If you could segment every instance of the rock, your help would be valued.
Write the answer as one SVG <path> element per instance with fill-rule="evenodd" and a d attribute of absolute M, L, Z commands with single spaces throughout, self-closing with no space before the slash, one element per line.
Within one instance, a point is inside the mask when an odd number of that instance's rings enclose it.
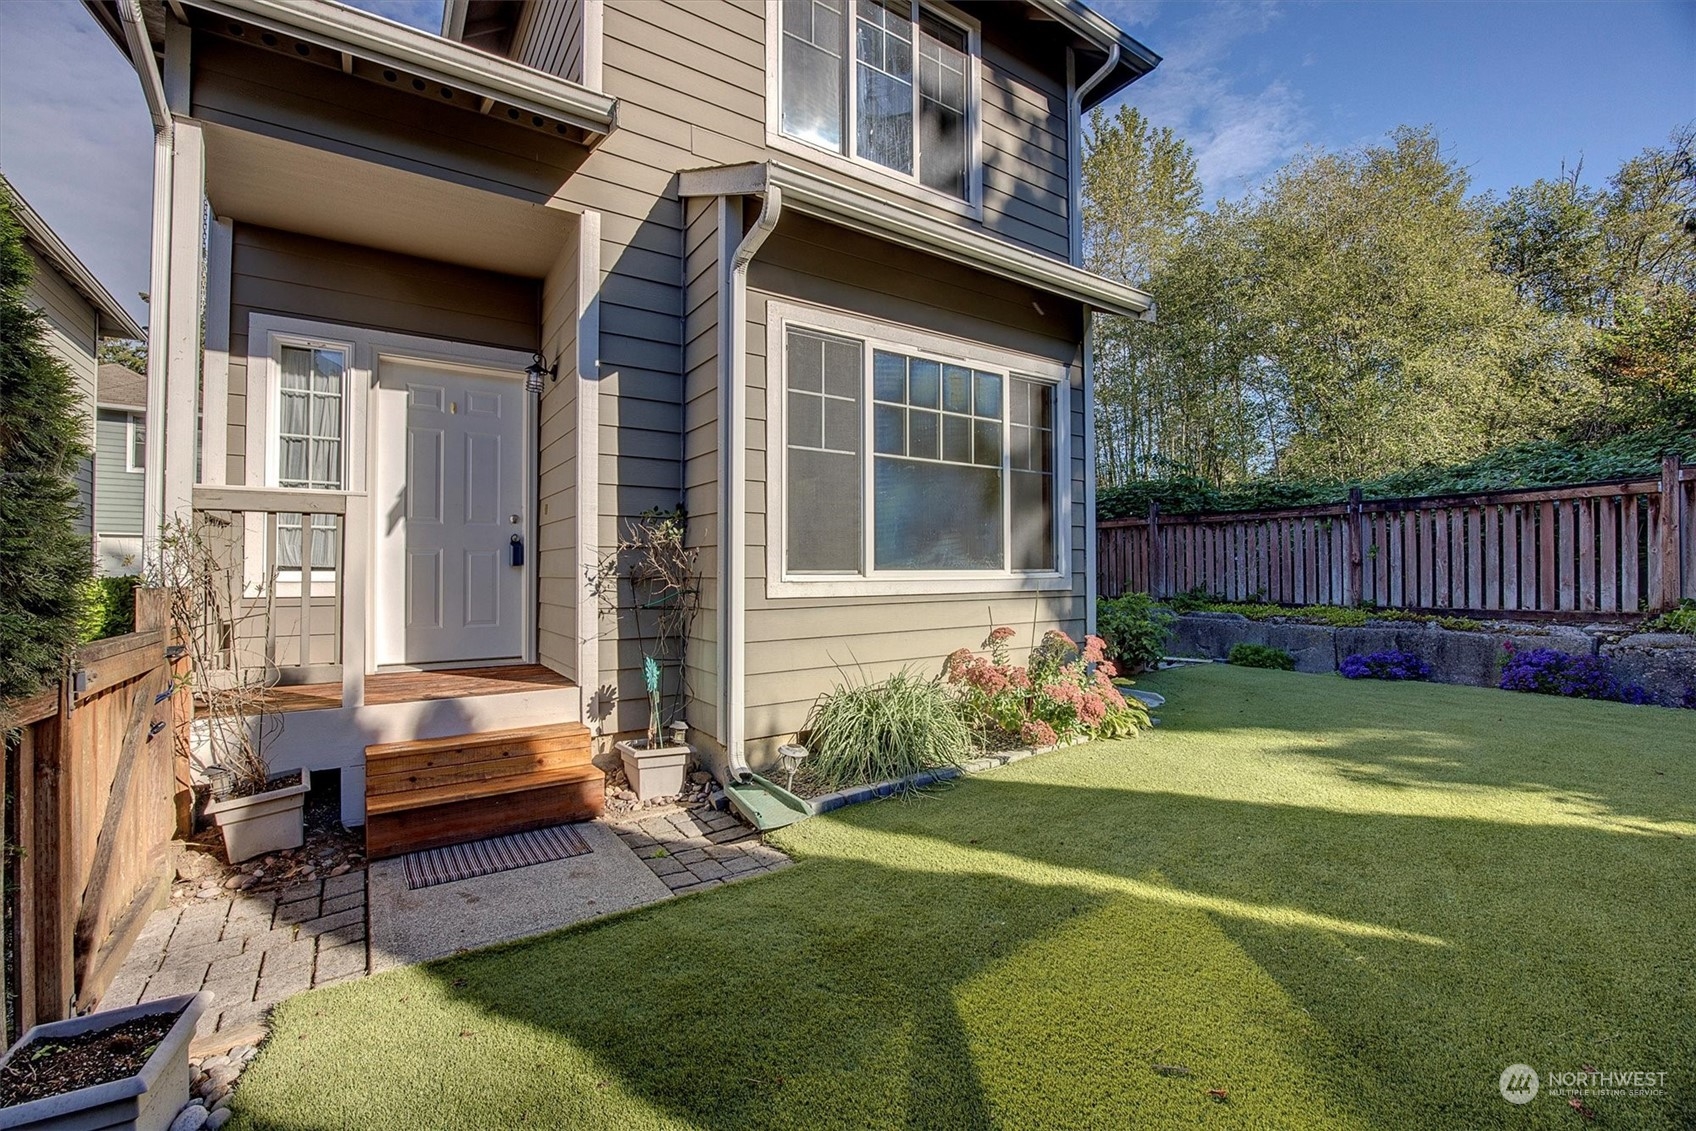
<path fill-rule="evenodd" d="M 241 1045 L 231 1050 L 228 1054 L 233 1062 L 245 1063 L 251 1061 L 257 1054 L 257 1049 L 249 1045 Z"/>
<path fill-rule="evenodd" d="M 219 889 L 214 887 L 201 889 L 195 893 L 195 898 L 205 900 L 219 898 L 223 892 Z"/>
<path fill-rule="evenodd" d="M 239 889 L 245 886 L 250 886 L 253 881 L 251 876 L 240 874 L 236 874 L 231 876 L 223 882 L 223 887 L 227 889 L 234 890 Z"/>
<path fill-rule="evenodd" d="M 208 1070 L 208 1080 L 215 1088 L 222 1087 L 232 1084 L 239 1077 L 239 1070 L 226 1062 L 225 1064 Z"/>
<path fill-rule="evenodd" d="M 351 870 L 351 865 L 347 863 L 342 863 L 333 868 L 328 874 L 332 877 L 339 876 L 344 874 Z"/>
<path fill-rule="evenodd" d="M 207 1123 L 210 1114 L 207 1108 L 197 1103 L 191 1103 L 180 1111 L 169 1127 L 169 1131 L 203 1131 Z"/>
<path fill-rule="evenodd" d="M 232 1064 L 231 1058 L 227 1055 L 219 1055 L 205 1059 L 200 1066 L 205 1073 L 210 1074 L 214 1069 Z"/>
<path fill-rule="evenodd" d="M 695 771 L 690 774 L 690 781 L 697 785 L 703 785 L 707 783 L 711 780 L 711 775 L 704 771 Z"/>
<path fill-rule="evenodd" d="M 233 1104 L 233 1092 L 228 1092 L 214 1103 L 212 1109 L 214 1113 L 227 1109 Z"/>
<path fill-rule="evenodd" d="M 219 1131 L 233 1116 L 233 1112 L 226 1107 L 214 1110 L 203 1125 L 202 1131 Z"/>

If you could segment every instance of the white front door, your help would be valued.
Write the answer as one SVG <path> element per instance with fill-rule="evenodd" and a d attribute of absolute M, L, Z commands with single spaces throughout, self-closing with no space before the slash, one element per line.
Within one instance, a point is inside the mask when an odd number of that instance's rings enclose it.
<path fill-rule="evenodd" d="M 523 659 L 526 653 L 525 583 L 534 555 L 525 538 L 529 494 L 525 482 L 526 394 L 523 379 L 437 364 L 384 358 L 379 364 L 377 460 L 372 514 L 376 527 L 376 661 L 378 665 L 422 665 Z"/>

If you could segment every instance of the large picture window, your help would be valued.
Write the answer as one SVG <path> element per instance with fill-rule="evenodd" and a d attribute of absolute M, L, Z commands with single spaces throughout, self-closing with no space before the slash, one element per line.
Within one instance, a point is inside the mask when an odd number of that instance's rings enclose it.
<path fill-rule="evenodd" d="M 966 27 L 917 0 L 780 0 L 778 126 L 781 134 L 879 167 L 902 178 L 964 201 L 971 195 L 973 37 Z"/>
<path fill-rule="evenodd" d="M 955 357 L 910 342 L 890 341 L 870 327 L 864 334 L 786 321 L 782 328 L 783 481 L 784 501 L 783 575 L 788 579 L 909 578 L 991 575 L 1060 574 L 1060 383 L 981 358 Z"/>

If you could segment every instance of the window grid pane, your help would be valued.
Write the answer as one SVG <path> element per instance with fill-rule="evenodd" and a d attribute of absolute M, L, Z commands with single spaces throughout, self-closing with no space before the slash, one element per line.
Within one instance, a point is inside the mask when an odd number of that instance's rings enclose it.
<path fill-rule="evenodd" d="M 905 174 L 913 173 L 914 128 L 913 27 L 907 5 L 895 8 L 883 0 L 857 0 L 856 45 L 858 56 L 856 72 L 857 155 L 878 164 Z"/>
<path fill-rule="evenodd" d="M 842 145 L 844 40 L 846 19 L 842 0 L 783 0 L 781 128 L 785 133 L 841 151 Z"/>
<path fill-rule="evenodd" d="M 1049 570 L 1057 568 L 1055 536 L 1055 489 L 1056 469 L 1054 425 L 1055 386 L 1015 375 L 1010 381 L 1009 461 L 1011 482 L 1012 569 L 1019 570 Z"/>
<path fill-rule="evenodd" d="M 277 430 L 279 487 L 342 490 L 344 484 L 342 443 L 344 402 L 345 356 L 339 349 L 287 346 L 281 347 Z M 280 569 L 299 570 L 302 546 L 301 515 L 281 513 L 277 520 L 277 564 Z M 334 569 L 339 559 L 337 518 L 333 515 L 314 515 L 313 569 Z"/>
<path fill-rule="evenodd" d="M 795 329 L 786 332 L 784 361 L 787 415 L 786 486 L 786 567 L 801 573 L 858 573 L 861 568 L 862 523 L 861 398 L 864 377 L 862 344 Z"/>

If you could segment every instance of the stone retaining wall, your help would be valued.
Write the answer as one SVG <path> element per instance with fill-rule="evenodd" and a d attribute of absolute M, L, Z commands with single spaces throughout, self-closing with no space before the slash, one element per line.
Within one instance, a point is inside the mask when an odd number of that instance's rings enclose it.
<path fill-rule="evenodd" d="M 1499 624 L 1474 632 L 1448 630 L 1427 624 L 1387 621 L 1356 628 L 1251 620 L 1236 613 L 1194 613 L 1177 617 L 1167 651 L 1171 656 L 1225 659 L 1234 644 L 1249 643 L 1284 649 L 1294 657 L 1297 672 L 1333 673 L 1348 655 L 1397 650 L 1414 653 L 1431 665 L 1434 682 L 1496 687 L 1500 676 L 1506 641 L 1518 649 L 1550 648 L 1576 655 L 1600 655 L 1611 660 L 1622 677 L 1639 682 L 1666 705 L 1681 706 L 1696 687 L 1696 638 L 1687 635 L 1644 633 L 1624 636 L 1615 628 Z"/>

